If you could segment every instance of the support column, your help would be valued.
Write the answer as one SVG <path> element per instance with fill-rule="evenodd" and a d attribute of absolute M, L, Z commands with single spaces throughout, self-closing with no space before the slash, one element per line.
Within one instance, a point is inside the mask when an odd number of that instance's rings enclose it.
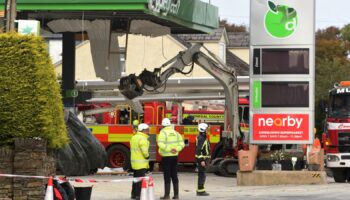
<path fill-rule="evenodd" d="M 183 106 L 182 108 L 182 102 L 177 102 L 178 109 L 177 122 L 178 125 L 181 125 L 183 120 L 183 114 L 182 110 Z"/>
<path fill-rule="evenodd" d="M 77 92 L 75 89 L 75 33 L 70 32 L 66 32 L 64 33 L 63 34 L 63 42 L 62 63 L 62 91 L 63 101 L 65 108 L 74 108 L 75 104 L 75 97 L 77 96 Z"/>

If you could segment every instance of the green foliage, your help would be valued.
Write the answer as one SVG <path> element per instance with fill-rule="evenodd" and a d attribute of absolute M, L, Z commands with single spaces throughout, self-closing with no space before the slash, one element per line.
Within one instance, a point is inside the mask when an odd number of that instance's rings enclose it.
<path fill-rule="evenodd" d="M 318 40 L 322 39 L 329 40 L 338 40 L 340 36 L 340 32 L 339 28 L 332 26 L 330 27 L 329 27 L 325 29 L 321 29 L 317 30 L 316 35 L 316 39 Z"/>
<path fill-rule="evenodd" d="M 341 37 L 344 41 L 350 42 L 350 24 L 345 25 L 340 31 Z"/>
<path fill-rule="evenodd" d="M 39 137 L 47 140 L 50 148 L 58 148 L 68 143 L 67 130 L 64 121 L 64 115 L 59 86 L 54 72 L 54 68 L 49 57 L 46 44 L 41 38 L 32 36 L 23 36 L 13 33 L 8 34 L 0 34 L 0 129 L 0 145 L 8 144 L 12 143 L 14 138 L 35 137 Z"/>
<path fill-rule="evenodd" d="M 322 100 L 328 100 L 329 93 L 328 93 L 331 88 L 333 88 L 334 83 L 338 83 L 343 80 L 350 80 L 350 63 L 348 59 L 349 49 L 349 44 L 348 38 L 350 38 L 350 30 L 348 33 L 348 26 L 341 29 L 334 27 L 330 27 L 316 32 L 316 81 L 315 92 L 316 96 L 315 100 L 316 124 L 317 130 L 322 131 L 323 122 L 325 118 L 325 113 L 320 110 L 319 105 Z"/>
<path fill-rule="evenodd" d="M 290 160 L 291 158 L 291 154 L 282 150 L 277 150 L 273 152 L 270 155 L 270 160 L 276 161 L 285 160 Z"/>
<path fill-rule="evenodd" d="M 229 23 L 226 19 L 220 20 L 220 26 L 226 27 L 225 28 L 228 33 L 229 32 L 247 32 L 247 28 L 246 26 L 242 24 L 243 25 L 238 25 Z"/>
<path fill-rule="evenodd" d="M 325 59 L 321 59 L 317 62 L 316 69 L 316 85 L 315 89 L 316 97 L 315 107 L 316 115 L 316 124 L 317 130 L 322 131 L 322 123 L 325 118 L 325 113 L 322 112 L 319 107 L 321 100 L 328 100 L 329 90 L 332 89 L 335 83 L 338 83 L 343 80 L 350 80 L 350 62 L 344 62 L 339 59 L 331 59 L 333 60 Z"/>

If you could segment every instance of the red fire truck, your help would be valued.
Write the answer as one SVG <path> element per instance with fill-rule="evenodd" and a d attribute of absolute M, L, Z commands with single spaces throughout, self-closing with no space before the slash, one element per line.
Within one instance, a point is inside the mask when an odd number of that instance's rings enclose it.
<path fill-rule="evenodd" d="M 140 115 L 135 112 L 127 105 L 120 105 L 113 107 L 108 103 L 94 104 L 78 105 L 79 111 L 84 112 L 96 109 L 110 109 L 110 111 L 92 115 L 84 114 L 84 121 L 87 126 L 106 149 L 108 156 L 108 165 L 113 168 L 118 167 L 122 167 L 129 170 L 130 164 L 130 157 L 129 142 L 134 133 L 132 122 L 136 120 L 150 124 L 151 157 L 154 162 L 160 162 L 161 158 L 157 153 L 156 138 L 160 131 L 162 119 L 166 116 L 172 119 L 177 119 L 178 112 L 176 106 L 171 110 L 166 111 L 165 102 L 147 102 L 143 104 L 144 113 Z M 230 152 L 224 153 L 221 142 L 221 135 L 224 116 L 224 111 L 187 110 L 183 110 L 184 117 L 193 116 L 193 121 L 191 125 L 184 125 L 180 122 L 175 124 L 174 127 L 183 137 L 185 142 L 185 148 L 179 155 L 179 163 L 195 163 L 195 142 L 198 132 L 196 123 L 201 122 L 207 122 L 211 125 L 208 134 L 212 152 L 215 158 L 230 154 Z M 249 110 L 249 102 L 248 98 L 240 98 L 239 111 L 241 132 L 248 132 Z"/>
<path fill-rule="evenodd" d="M 330 90 L 330 93 L 327 114 L 325 130 L 325 134 L 323 134 L 323 141 L 327 158 L 327 167 L 331 169 L 333 173 L 334 180 L 337 182 L 350 182 L 350 81 L 344 81 L 339 84 L 335 84 L 334 88 Z"/>
<path fill-rule="evenodd" d="M 135 109 L 140 110 L 141 101 L 141 97 L 144 93 L 157 94 L 165 92 L 168 79 L 175 74 L 189 75 L 193 70 L 194 66 L 199 66 L 216 79 L 224 91 L 225 107 L 225 113 L 222 127 L 219 125 L 212 125 L 209 130 L 208 136 L 212 146 L 212 158 L 222 157 L 221 160 L 217 159 L 212 160 L 213 165 L 218 164 L 218 169 L 219 173 L 225 176 L 235 174 L 238 168 L 237 154 L 240 149 L 248 149 L 248 136 L 240 130 L 239 97 L 239 85 L 235 68 L 229 67 L 219 58 L 202 45 L 198 43 L 193 45 L 187 49 L 152 71 L 144 70 L 140 75 L 131 74 L 119 80 L 118 90 Z M 102 125 L 90 126 L 93 132 L 100 141 L 104 144 L 107 149 L 110 162 L 119 164 L 123 163 L 123 167 L 128 166 L 129 158 L 128 142 L 134 131 L 130 125 L 133 117 L 124 110 L 124 115 L 119 121 L 126 124 L 124 126 L 118 125 L 113 126 L 107 125 Z M 145 123 L 154 124 L 150 129 L 152 137 L 150 139 L 151 145 L 150 149 L 151 157 L 154 161 L 159 161 L 159 157 L 157 154 L 156 137 L 161 127 L 158 125 L 165 116 L 165 105 L 161 103 L 152 102 L 143 104 L 144 115 L 143 120 Z M 194 162 L 194 158 L 195 140 L 197 132 L 197 125 L 189 126 L 178 125 L 174 128 L 183 135 L 185 141 L 186 147 L 181 153 L 179 158 L 181 162 Z M 201 49 L 205 50 L 207 54 L 203 53 Z M 195 98 L 191 97 L 192 100 L 200 98 Z M 111 116 L 116 114 L 109 113 Z M 162 99 L 162 95 L 158 98 Z M 241 109 L 244 113 L 248 113 Z"/>

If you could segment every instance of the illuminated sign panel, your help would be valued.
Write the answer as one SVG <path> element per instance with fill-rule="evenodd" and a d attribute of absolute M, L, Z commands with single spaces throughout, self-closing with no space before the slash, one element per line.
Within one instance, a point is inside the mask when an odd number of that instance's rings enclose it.
<path fill-rule="evenodd" d="M 250 0 L 251 9 L 250 18 L 250 37 L 251 41 L 250 52 L 251 55 L 250 60 L 250 128 L 251 132 L 250 137 L 250 142 L 259 144 L 311 144 L 313 140 L 314 117 L 315 61 L 314 57 L 315 53 L 315 38 L 314 34 L 315 24 L 315 0 Z"/>
<path fill-rule="evenodd" d="M 263 141 L 268 143 L 270 141 L 281 141 L 298 140 L 309 141 L 309 114 L 255 114 L 253 117 L 253 126 L 254 130 L 253 139 L 257 141 Z"/>

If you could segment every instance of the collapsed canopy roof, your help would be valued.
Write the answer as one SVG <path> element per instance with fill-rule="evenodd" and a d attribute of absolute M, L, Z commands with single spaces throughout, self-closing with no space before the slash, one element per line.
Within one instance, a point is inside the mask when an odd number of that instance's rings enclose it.
<path fill-rule="evenodd" d="M 18 18 L 25 19 L 38 19 L 44 23 L 48 22 L 54 19 L 79 19 L 90 20 L 103 19 L 112 21 L 112 30 L 128 31 L 131 20 L 149 20 L 153 22 L 170 28 L 171 33 L 194 33 L 209 32 L 218 27 L 218 8 L 214 6 L 199 0 L 111 0 L 17 0 Z M 4 4 L 5 0 L 0 0 L 0 6 L 4 9 Z"/>
<path fill-rule="evenodd" d="M 17 0 L 17 19 L 39 19 L 43 27 L 49 27 L 54 33 L 73 32 L 87 32 L 91 45 L 91 51 L 96 75 L 106 81 L 115 81 L 120 78 L 121 73 L 119 53 L 114 53 L 119 51 L 119 46 L 117 38 L 119 33 L 130 33 L 141 34 L 151 36 L 158 36 L 173 33 L 208 33 L 218 27 L 218 8 L 207 3 L 197 0 Z M 5 0 L 0 0 L 0 10 L 4 8 L 4 4 Z"/>

